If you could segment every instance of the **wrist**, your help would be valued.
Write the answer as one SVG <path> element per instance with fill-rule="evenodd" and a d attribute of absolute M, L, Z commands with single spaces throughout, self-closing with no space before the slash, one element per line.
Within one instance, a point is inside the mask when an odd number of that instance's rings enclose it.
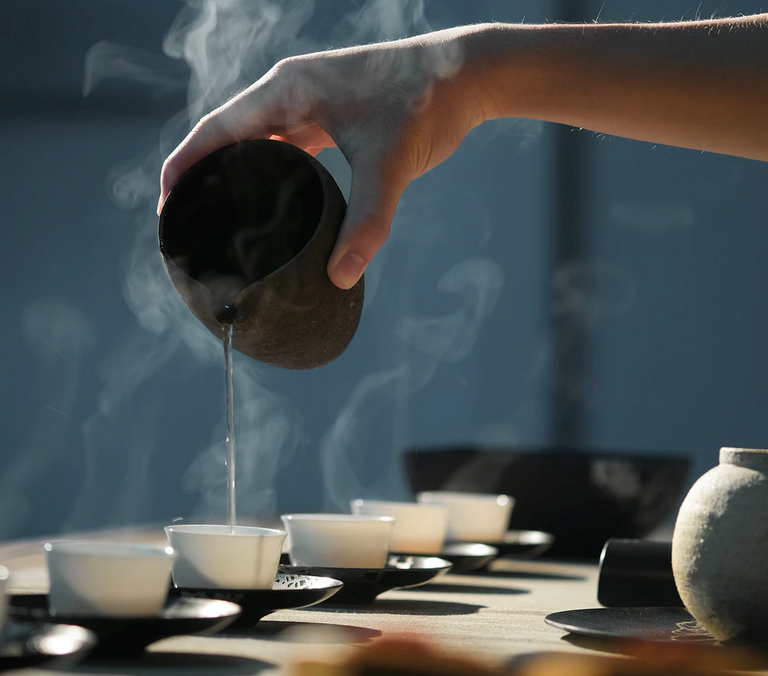
<path fill-rule="evenodd" d="M 578 57 L 566 45 L 568 26 L 546 25 L 481 24 L 461 28 L 453 39 L 459 44 L 463 58 L 455 80 L 477 103 L 480 112 L 478 124 L 485 121 L 505 117 L 525 117 L 548 120 L 554 107 L 574 90 L 572 78 L 577 69 L 571 67 Z"/>

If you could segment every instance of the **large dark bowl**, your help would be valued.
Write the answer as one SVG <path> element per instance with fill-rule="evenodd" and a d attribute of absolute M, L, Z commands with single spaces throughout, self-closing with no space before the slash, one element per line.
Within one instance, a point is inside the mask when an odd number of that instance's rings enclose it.
<path fill-rule="evenodd" d="M 413 449 L 403 455 L 410 488 L 415 492 L 442 490 L 508 494 L 516 499 L 510 523 L 510 528 L 543 531 L 554 534 L 556 543 L 548 553 L 553 556 L 597 559 L 608 538 L 642 538 L 664 523 L 676 507 L 686 483 L 690 459 L 684 456 L 627 454 L 606 452 L 544 451 L 494 448 L 455 447 Z"/>

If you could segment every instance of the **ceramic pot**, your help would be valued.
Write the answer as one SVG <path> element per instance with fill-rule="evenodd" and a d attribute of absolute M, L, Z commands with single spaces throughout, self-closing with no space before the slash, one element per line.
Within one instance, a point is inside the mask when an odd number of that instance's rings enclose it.
<path fill-rule="evenodd" d="M 234 324 L 233 346 L 238 351 L 267 364 L 290 369 L 310 369 L 330 362 L 343 352 L 356 332 L 363 306 L 364 290 L 363 278 L 350 290 L 339 289 L 328 279 L 326 267 L 337 238 L 347 204 L 331 175 L 316 159 L 292 145 L 276 141 L 258 140 L 236 143 L 210 154 L 183 174 L 167 198 L 159 219 L 159 242 L 166 269 L 176 289 L 195 316 L 220 340 L 225 336 L 224 324 Z"/>
<path fill-rule="evenodd" d="M 748 640 L 759 636 L 763 641 L 768 629 L 768 487 L 768 450 L 725 448 L 720 450 L 720 464 L 702 476 L 693 486 L 681 506 L 674 530 L 672 552 L 672 566 L 676 585 L 683 603 L 696 620 L 719 640 Z"/>

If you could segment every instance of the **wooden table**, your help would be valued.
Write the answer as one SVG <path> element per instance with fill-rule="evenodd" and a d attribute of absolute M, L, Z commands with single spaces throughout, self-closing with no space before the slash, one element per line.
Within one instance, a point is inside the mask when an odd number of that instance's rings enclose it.
<path fill-rule="evenodd" d="M 461 654 L 500 666 L 517 655 L 539 651 L 585 651 L 577 644 L 564 639 L 564 633 L 543 623 L 545 615 L 556 610 L 596 606 L 597 566 L 549 562 L 500 560 L 494 563 L 491 571 L 481 575 L 446 575 L 436 582 L 416 589 L 385 592 L 372 605 L 349 609 L 319 608 L 279 611 L 267 617 L 253 630 L 209 637 L 189 636 L 170 638 L 152 645 L 146 658 L 130 664 L 83 664 L 77 669 L 92 674 L 169 674 L 205 671 L 220 674 L 283 674 L 287 665 L 300 658 L 329 657 L 352 646 L 365 645 L 391 634 L 418 634 Z M 47 581 L 40 541 L 0 547 L 0 562 L 11 570 L 13 592 L 46 591 Z M 164 542 L 164 534 L 160 531 L 111 534 L 100 539 Z M 29 670 L 26 674 L 44 673 L 44 670 Z"/>

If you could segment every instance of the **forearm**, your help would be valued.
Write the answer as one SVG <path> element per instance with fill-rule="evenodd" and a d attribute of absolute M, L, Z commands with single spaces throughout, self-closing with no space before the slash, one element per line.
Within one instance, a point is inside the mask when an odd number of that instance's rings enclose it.
<path fill-rule="evenodd" d="M 482 119 L 515 116 L 545 120 L 635 139 L 764 160 L 768 160 L 768 14 L 735 19 L 667 24 L 606 24 L 529 26 L 494 24 L 466 28 L 455 38 L 462 46 L 465 61 L 456 77 L 482 105 Z"/>

